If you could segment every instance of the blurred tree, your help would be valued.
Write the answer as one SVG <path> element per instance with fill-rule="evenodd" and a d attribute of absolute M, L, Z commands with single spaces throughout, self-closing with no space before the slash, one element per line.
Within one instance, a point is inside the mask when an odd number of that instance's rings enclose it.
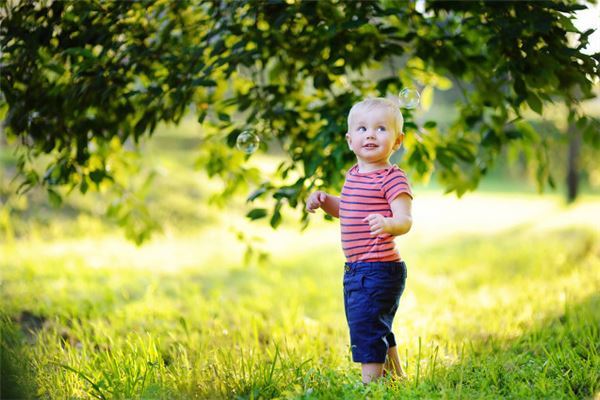
<path fill-rule="evenodd" d="M 567 191 L 567 202 L 573 202 L 577 198 L 579 186 L 579 175 L 580 173 L 579 162 L 581 146 L 581 135 L 575 124 L 570 124 L 568 133 L 569 137 L 569 143 L 567 165 L 567 173 L 566 177 Z"/>
<path fill-rule="evenodd" d="M 405 87 L 415 86 L 422 91 L 424 106 L 430 105 L 433 89 L 461 88 L 463 98 L 456 106 L 456 119 L 449 129 L 440 131 L 433 120 L 418 126 L 410 110 L 406 110 L 406 160 L 414 180 L 428 180 L 433 171 L 447 190 L 461 195 L 475 189 L 504 146 L 521 146 L 536 166 L 538 185 L 553 184 L 543 131 L 536 131 L 522 116 L 528 108 L 541 114 L 545 102 L 565 102 L 585 144 L 600 147 L 598 120 L 584 115 L 578 102 L 592 96 L 592 84 L 597 79 L 600 56 L 581 53 L 592 31 L 578 32 L 572 23 L 574 12 L 586 7 L 569 0 L 530 2 L 427 2 L 418 10 L 415 2 L 377 1 L 180 1 L 150 0 L 137 2 L 65 1 L 42 0 L 37 2 L 5 1 L 0 7 L 2 109 L 7 137 L 24 145 L 18 166 L 24 179 L 20 192 L 40 183 L 46 187 L 51 200 L 57 204 L 67 190 L 112 187 L 122 196 L 109 210 L 141 242 L 156 226 L 147 212 L 133 212 L 144 207 L 143 200 L 128 204 L 127 181 L 112 158 L 126 144 L 151 136 L 159 122 L 179 122 L 192 105 L 202 126 L 203 144 L 197 165 L 226 183 L 225 197 L 259 184 L 248 200 L 271 197 L 274 209 L 254 209 L 249 218 L 269 217 L 273 228 L 280 224 L 283 204 L 296 208 L 310 190 L 341 187 L 343 172 L 354 160 L 343 140 L 346 114 L 353 103 L 364 96 L 395 94 Z M 244 165 L 245 156 L 233 148 L 237 135 L 249 126 L 257 129 L 263 146 L 278 143 L 288 156 L 269 180 Z"/>

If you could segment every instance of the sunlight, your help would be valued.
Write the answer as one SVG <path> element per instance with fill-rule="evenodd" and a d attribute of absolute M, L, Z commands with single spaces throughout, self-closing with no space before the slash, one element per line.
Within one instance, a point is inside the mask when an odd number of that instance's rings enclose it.
<path fill-rule="evenodd" d="M 588 8 L 584 10 L 580 10 L 575 13 L 574 25 L 582 32 L 592 28 L 596 31 L 589 37 L 589 44 L 583 49 L 583 53 L 591 55 L 600 52 L 600 32 L 599 28 L 600 14 L 600 4 L 592 4 L 587 1 L 586 5 Z"/>
<path fill-rule="evenodd" d="M 93 268 L 126 266 L 140 268 L 175 271 L 185 267 L 197 267 L 214 263 L 240 265 L 246 246 L 237 240 L 235 232 L 240 231 L 250 238 L 254 237 L 253 246 L 268 252 L 276 259 L 302 255 L 309 249 L 327 249 L 338 265 L 343 265 L 343 255 L 339 249 L 339 228 L 337 221 L 329 222 L 322 219 L 320 215 L 311 216 L 311 225 L 303 232 L 294 222 L 286 223 L 275 231 L 265 222 L 252 222 L 246 219 L 243 211 L 219 214 L 221 222 L 189 235 L 175 235 L 168 232 L 155 238 L 144 246 L 138 247 L 120 236 L 107 236 L 49 241 L 41 239 L 29 241 L 26 249 L 19 249 L 24 255 L 33 253 L 45 257 L 77 257 Z M 470 195 L 460 199 L 450 196 L 423 194 L 415 201 L 413 210 L 414 222 L 413 228 L 409 234 L 396 239 L 400 252 L 463 235 L 487 235 L 525 226 L 533 231 L 556 229 L 573 224 L 592 227 L 597 230 L 600 225 L 600 201 L 582 201 L 572 207 L 564 208 L 561 199 L 555 196 L 539 197 L 528 196 Z M 442 277 L 429 277 L 428 286 L 442 288 L 450 283 Z"/>
<path fill-rule="evenodd" d="M 560 205 L 558 197 L 541 197 L 534 200 L 533 196 L 469 194 L 460 199 L 450 195 L 446 196 L 425 194 L 416 198 L 413 204 L 414 225 L 409 236 L 414 239 L 430 241 L 454 235 L 467 234 L 491 234 L 513 228 L 520 225 L 537 223 L 550 215 L 560 213 Z"/>

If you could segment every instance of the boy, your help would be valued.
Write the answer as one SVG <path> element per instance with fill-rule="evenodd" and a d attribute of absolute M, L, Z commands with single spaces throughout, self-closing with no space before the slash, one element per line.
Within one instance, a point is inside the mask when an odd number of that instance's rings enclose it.
<path fill-rule="evenodd" d="M 319 207 L 332 216 L 340 218 L 342 246 L 346 258 L 344 278 L 344 306 L 350 332 L 353 361 L 362 363 L 362 379 L 365 384 L 381 377 L 383 373 L 389 371 L 395 376 L 405 378 L 401 367 L 394 335 L 391 330 L 394 316 L 405 285 L 406 267 L 395 247 L 394 237 L 408 232 L 412 224 L 411 207 L 412 193 L 404 172 L 389 162 L 390 155 L 400 147 L 404 137 L 402 130 L 403 119 L 398 106 L 392 100 L 381 98 L 370 98 L 353 105 L 348 117 L 347 143 L 356 156 L 358 162 L 347 173 L 341 196 L 337 197 L 321 191 L 313 192 L 307 200 L 306 211 L 313 213 Z"/>

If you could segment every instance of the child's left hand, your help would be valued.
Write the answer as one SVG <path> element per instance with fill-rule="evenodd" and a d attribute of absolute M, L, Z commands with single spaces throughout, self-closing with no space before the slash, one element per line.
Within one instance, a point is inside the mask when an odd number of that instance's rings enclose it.
<path fill-rule="evenodd" d="M 370 214 L 362 220 L 364 222 L 368 222 L 370 227 L 371 232 L 371 236 L 377 236 L 387 232 L 387 230 L 389 227 L 389 223 L 388 218 L 383 217 L 381 214 Z"/>

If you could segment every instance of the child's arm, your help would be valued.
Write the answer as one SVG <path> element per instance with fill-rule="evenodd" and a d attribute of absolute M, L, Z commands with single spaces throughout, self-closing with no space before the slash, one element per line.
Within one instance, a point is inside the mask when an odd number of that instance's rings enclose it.
<path fill-rule="evenodd" d="M 307 200 L 306 206 L 306 210 L 312 214 L 317 208 L 321 208 L 328 214 L 334 217 L 339 218 L 339 198 L 321 191 L 316 191 L 311 194 Z"/>
<path fill-rule="evenodd" d="M 407 193 L 402 193 L 390 203 L 393 216 L 386 218 L 379 214 L 371 214 L 364 219 L 365 222 L 369 222 L 372 236 L 377 236 L 386 233 L 397 236 L 407 233 L 411 229 L 412 223 L 412 215 L 411 211 L 412 205 L 412 199 Z"/>

